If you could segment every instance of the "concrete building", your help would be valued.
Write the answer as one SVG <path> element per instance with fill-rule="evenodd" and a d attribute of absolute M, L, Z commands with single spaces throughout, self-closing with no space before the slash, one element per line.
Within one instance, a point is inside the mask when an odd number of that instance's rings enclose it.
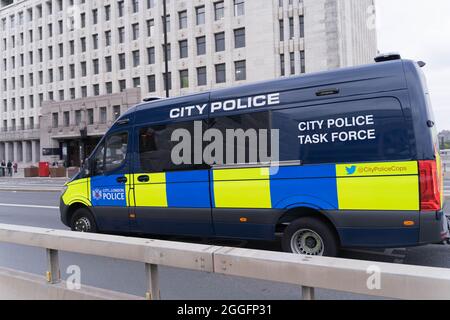
<path fill-rule="evenodd" d="M 163 0 L 0 0 L 0 158 L 25 163 L 64 160 L 67 165 L 79 165 L 80 161 L 92 148 L 119 114 L 145 97 L 164 96 L 164 65 Z M 221 87 L 372 62 L 376 52 L 376 30 L 369 25 L 374 13 L 372 0 L 167 0 L 167 18 L 170 95 L 174 96 Z"/>

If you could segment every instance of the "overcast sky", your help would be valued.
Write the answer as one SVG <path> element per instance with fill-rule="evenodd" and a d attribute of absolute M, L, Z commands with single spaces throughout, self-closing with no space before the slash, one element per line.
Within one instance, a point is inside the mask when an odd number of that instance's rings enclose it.
<path fill-rule="evenodd" d="M 377 9 L 378 48 L 382 52 L 388 52 L 395 51 L 401 53 L 403 58 L 426 61 L 427 65 L 424 69 L 427 78 L 436 119 L 439 130 L 445 129 L 450 130 L 450 0 L 432 0 L 428 1 L 418 0 L 375 0 Z"/>

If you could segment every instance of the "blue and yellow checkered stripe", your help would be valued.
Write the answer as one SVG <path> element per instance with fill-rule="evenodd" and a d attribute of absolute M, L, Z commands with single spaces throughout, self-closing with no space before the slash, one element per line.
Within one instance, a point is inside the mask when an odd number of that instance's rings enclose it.
<path fill-rule="evenodd" d="M 319 165 L 261 168 L 241 168 L 219 169 L 210 171 L 175 172 L 150 174 L 150 183 L 141 183 L 135 179 L 135 200 L 137 206 L 166 207 L 207 208 L 211 206 L 217 208 L 270 209 L 284 209 L 302 205 L 324 210 L 405 210 L 412 211 L 419 210 L 419 186 L 417 161 L 395 162 L 331 165 Z M 210 173 L 212 181 L 209 185 Z"/>

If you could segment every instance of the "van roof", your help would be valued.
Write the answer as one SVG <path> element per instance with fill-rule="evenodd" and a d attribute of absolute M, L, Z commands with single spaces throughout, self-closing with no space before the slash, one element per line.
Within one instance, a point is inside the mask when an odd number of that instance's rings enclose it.
<path fill-rule="evenodd" d="M 361 86 L 356 86 L 354 94 L 363 93 L 387 91 L 402 89 L 407 87 L 404 70 L 404 64 L 418 64 L 414 61 L 408 60 L 395 60 L 365 65 L 338 69 L 330 71 L 326 71 L 278 79 L 263 81 L 221 89 L 215 89 L 208 91 L 171 98 L 141 103 L 130 109 L 124 115 L 137 111 L 148 111 L 153 108 L 161 108 L 165 106 L 182 105 L 188 105 L 191 103 L 195 103 L 196 99 L 204 99 L 205 95 L 210 94 L 211 100 L 220 100 L 272 92 L 281 92 L 297 89 L 303 89 L 332 86 L 333 85 L 350 85 L 357 82 L 371 81 L 371 85 L 366 85 L 368 92 L 361 92 Z"/>

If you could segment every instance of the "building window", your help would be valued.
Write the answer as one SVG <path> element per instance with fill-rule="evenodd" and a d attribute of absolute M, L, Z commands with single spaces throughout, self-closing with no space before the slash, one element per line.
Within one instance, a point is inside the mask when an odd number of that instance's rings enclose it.
<path fill-rule="evenodd" d="M 133 40 L 137 40 L 139 37 L 139 25 L 140 24 L 136 23 L 132 25 L 132 36 Z"/>
<path fill-rule="evenodd" d="M 93 41 L 93 50 L 97 50 L 98 48 L 98 34 L 94 34 L 92 37 Z"/>
<path fill-rule="evenodd" d="M 171 90 L 172 88 L 172 83 L 171 74 L 169 71 L 167 78 L 168 86 L 168 90 Z M 164 90 L 166 90 L 166 75 L 164 72 L 163 76 Z"/>
<path fill-rule="evenodd" d="M 289 38 L 292 39 L 294 38 L 294 20 L 291 16 L 291 18 L 289 18 Z"/>
<path fill-rule="evenodd" d="M 106 124 L 107 120 L 107 108 L 105 107 L 100 107 L 100 115 L 99 120 L 100 124 Z"/>
<path fill-rule="evenodd" d="M 92 12 L 93 23 L 94 25 L 98 23 L 98 9 L 93 9 Z"/>
<path fill-rule="evenodd" d="M 285 61 L 284 54 L 280 54 L 280 70 L 281 76 L 285 76 Z"/>
<path fill-rule="evenodd" d="M 81 62 L 81 75 L 82 77 L 86 77 L 87 75 L 87 66 L 86 62 Z"/>
<path fill-rule="evenodd" d="M 120 27 L 119 29 L 118 27 L 119 43 L 124 43 L 125 41 L 125 29 L 124 27 Z"/>
<path fill-rule="evenodd" d="M 147 21 L 147 33 L 148 37 L 151 37 L 154 33 L 154 20 L 152 19 L 148 20 Z"/>
<path fill-rule="evenodd" d="M 305 51 L 300 51 L 300 71 L 301 73 L 305 73 L 306 72 L 305 59 Z"/>
<path fill-rule="evenodd" d="M 68 111 L 64 111 L 63 114 L 63 125 L 66 127 L 70 126 L 70 112 Z"/>
<path fill-rule="evenodd" d="M 99 84 L 94 84 L 93 87 L 93 95 L 95 96 L 99 96 L 100 94 L 100 88 Z"/>
<path fill-rule="evenodd" d="M 179 29 L 183 29 L 187 28 L 187 11 L 183 11 L 179 12 Z"/>
<path fill-rule="evenodd" d="M 124 70 L 126 67 L 126 58 L 124 53 L 122 53 L 118 55 L 119 62 L 119 66 L 120 70 Z"/>
<path fill-rule="evenodd" d="M 181 40 L 183 41 L 179 41 L 180 58 L 183 59 L 188 57 L 188 41 L 186 40 Z"/>
<path fill-rule="evenodd" d="M 105 46 L 107 47 L 111 45 L 111 31 L 105 31 Z"/>
<path fill-rule="evenodd" d="M 151 47 L 147 49 L 148 59 L 148 64 L 155 64 L 155 48 L 153 47 Z"/>
<path fill-rule="evenodd" d="M 121 113 L 121 109 L 120 105 L 117 105 L 113 106 L 113 119 L 116 120 L 120 117 Z"/>
<path fill-rule="evenodd" d="M 120 92 L 124 92 L 122 91 L 126 90 L 126 80 L 124 79 L 120 80 L 119 81 L 119 86 Z"/>
<path fill-rule="evenodd" d="M 169 33 L 170 31 L 170 15 L 167 15 L 165 19 L 163 18 L 165 17 L 162 17 L 163 29 L 164 29 L 164 22 L 165 20 L 165 24 L 166 32 Z M 164 30 L 162 31 L 164 32 Z"/>
<path fill-rule="evenodd" d="M 138 67 L 140 64 L 140 51 L 138 50 L 136 50 L 132 52 L 133 63 L 133 67 Z"/>
<path fill-rule="evenodd" d="M 242 61 L 236 61 L 235 64 L 235 80 L 238 81 L 246 80 L 246 61 L 244 60 Z"/>
<path fill-rule="evenodd" d="M 305 31 L 304 26 L 304 16 L 299 16 L 299 20 L 300 26 L 299 31 L 300 29 L 300 37 L 303 38 L 304 38 L 305 34 L 304 29 Z"/>
<path fill-rule="evenodd" d="M 124 1 L 119 1 L 118 4 L 118 15 L 119 17 L 123 17 L 124 13 Z"/>
<path fill-rule="evenodd" d="M 113 90 L 113 86 L 112 82 L 107 82 L 105 83 L 106 93 L 108 94 L 112 94 Z"/>
<path fill-rule="evenodd" d="M 189 86 L 189 77 L 188 70 L 181 70 L 180 73 L 180 88 L 188 88 Z"/>
<path fill-rule="evenodd" d="M 91 109 L 87 109 L 87 124 L 89 125 L 93 125 L 94 123 L 94 111 L 91 107 Z"/>
<path fill-rule="evenodd" d="M 132 79 L 133 84 L 133 88 L 139 88 L 140 86 L 140 77 L 136 77 Z"/>
<path fill-rule="evenodd" d="M 52 127 L 54 128 L 58 128 L 59 125 L 58 120 L 59 114 L 57 113 L 52 113 Z"/>
<path fill-rule="evenodd" d="M 222 1 L 214 3 L 214 17 L 216 21 L 224 18 L 224 3 L 225 2 Z"/>
<path fill-rule="evenodd" d="M 243 0 L 234 0 L 234 15 L 237 16 L 241 16 L 245 14 L 245 1 Z"/>
<path fill-rule="evenodd" d="M 111 17 L 111 6 L 109 5 L 107 5 L 104 7 L 105 21 L 110 21 Z"/>
<path fill-rule="evenodd" d="M 167 56 L 167 60 L 170 61 L 171 59 L 171 44 L 169 44 L 168 43 L 166 52 Z M 165 45 L 162 45 L 163 49 L 163 53 L 164 53 Z M 164 62 L 165 60 L 165 55 L 163 58 Z"/>
<path fill-rule="evenodd" d="M 235 48 L 241 48 L 245 47 L 246 43 L 245 34 L 245 28 L 235 29 L 234 32 Z"/>
<path fill-rule="evenodd" d="M 225 51 L 225 34 L 226 33 L 223 32 L 215 34 L 215 51 L 218 52 Z"/>
<path fill-rule="evenodd" d="M 290 74 L 293 75 L 295 74 L 295 55 L 294 53 L 290 53 Z"/>
<path fill-rule="evenodd" d="M 109 57 L 105 57 L 106 72 L 112 72 L 112 60 L 111 56 L 107 56 Z"/>
<path fill-rule="evenodd" d="M 216 82 L 217 83 L 225 83 L 226 81 L 226 65 L 224 64 L 217 64 L 216 66 L 215 64 Z"/>
<path fill-rule="evenodd" d="M 84 37 L 80 39 L 81 46 L 81 50 L 82 52 L 86 52 L 86 38 Z"/>
<path fill-rule="evenodd" d="M 201 6 L 196 8 L 196 24 L 199 25 L 205 24 L 205 7 L 203 6 Z"/>
<path fill-rule="evenodd" d="M 279 20 L 279 27 L 280 35 L 279 33 L 280 41 L 284 41 L 284 20 L 280 19 L 282 20 Z"/>
<path fill-rule="evenodd" d="M 207 71 L 206 67 L 201 67 L 197 68 L 197 84 L 198 86 L 202 86 L 207 85 Z"/>
<path fill-rule="evenodd" d="M 206 37 L 204 36 L 200 37 L 199 36 L 196 40 L 197 44 L 197 55 L 202 55 L 206 54 Z"/>
<path fill-rule="evenodd" d="M 75 125 L 78 126 L 81 124 L 81 110 L 76 110 L 75 113 Z"/>
<path fill-rule="evenodd" d="M 141 0 L 132 0 L 132 7 L 133 13 L 137 13 L 139 10 L 139 1 Z"/>
<path fill-rule="evenodd" d="M 156 86 L 155 75 L 150 75 L 147 77 L 148 85 L 148 91 L 151 92 L 155 92 L 156 90 Z"/>

